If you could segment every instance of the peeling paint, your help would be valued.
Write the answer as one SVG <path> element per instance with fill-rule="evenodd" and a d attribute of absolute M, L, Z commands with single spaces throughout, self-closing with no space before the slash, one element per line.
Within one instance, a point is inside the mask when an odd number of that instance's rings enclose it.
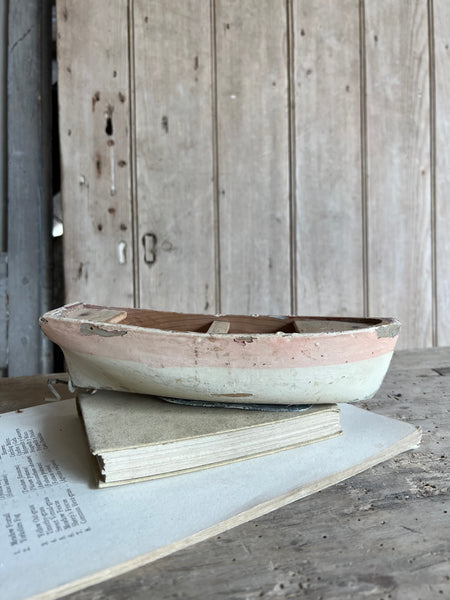
<path fill-rule="evenodd" d="M 88 323 L 80 323 L 80 334 L 85 336 L 92 335 L 98 335 L 102 337 L 110 337 L 123 336 L 127 334 L 127 330 L 121 331 L 123 330 L 107 330 L 102 328 L 98 326 L 92 325 Z"/>
<path fill-rule="evenodd" d="M 401 324 L 398 322 L 392 322 L 394 323 L 389 323 L 376 328 L 377 334 L 377 338 L 381 338 L 388 337 L 393 338 L 397 336 L 400 330 Z"/>
<path fill-rule="evenodd" d="M 126 264 L 126 251 L 127 245 L 125 241 L 120 241 L 118 245 L 118 258 L 119 264 Z"/>
<path fill-rule="evenodd" d="M 100 92 L 98 91 L 94 93 L 94 94 L 92 97 L 92 112 L 94 112 L 96 107 L 97 102 L 101 101 L 100 100 Z"/>
<path fill-rule="evenodd" d="M 112 144 L 108 144 L 110 149 L 110 175 L 111 179 L 110 190 L 110 195 L 113 196 L 116 194 L 115 179 L 115 166 L 114 149 L 114 145 Z"/>
<path fill-rule="evenodd" d="M 241 344 L 245 346 L 246 344 L 251 343 L 255 340 L 254 339 L 252 336 L 241 336 L 240 337 L 236 337 L 233 341 L 237 343 Z"/>

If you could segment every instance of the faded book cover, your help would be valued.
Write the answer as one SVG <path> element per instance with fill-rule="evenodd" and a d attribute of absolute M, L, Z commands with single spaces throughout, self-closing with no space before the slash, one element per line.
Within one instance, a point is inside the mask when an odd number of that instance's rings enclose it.
<path fill-rule="evenodd" d="M 181 473 L 193 470 L 221 465 L 324 440 L 342 433 L 338 406 L 333 404 L 312 406 L 299 410 L 285 411 L 261 411 L 210 407 L 196 407 L 174 404 L 156 397 L 109 391 L 99 391 L 94 394 L 80 394 L 77 399 L 78 410 L 84 426 L 99 485 L 114 484 Z"/>

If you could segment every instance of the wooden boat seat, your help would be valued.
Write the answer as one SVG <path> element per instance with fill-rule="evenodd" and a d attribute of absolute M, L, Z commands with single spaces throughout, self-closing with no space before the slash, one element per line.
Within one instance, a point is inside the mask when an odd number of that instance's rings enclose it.
<path fill-rule="evenodd" d="M 229 332 L 231 324 L 227 321 L 222 321 L 214 320 L 208 329 L 207 333 L 212 334 L 225 334 Z"/>
<path fill-rule="evenodd" d="M 70 318 L 105 323 L 118 323 L 127 318 L 127 312 L 122 310 L 117 310 L 105 308 L 92 308 L 83 306 L 83 307 L 76 309 L 70 311 Z"/>

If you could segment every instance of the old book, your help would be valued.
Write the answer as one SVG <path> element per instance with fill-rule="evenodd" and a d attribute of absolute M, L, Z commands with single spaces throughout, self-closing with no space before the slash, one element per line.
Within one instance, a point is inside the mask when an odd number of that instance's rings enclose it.
<path fill-rule="evenodd" d="M 176 474 L 267 454 L 323 440 L 341 434 L 338 405 L 333 404 L 312 406 L 306 410 L 283 412 L 270 412 L 211 407 L 195 407 L 170 403 L 156 397 L 110 391 L 99 391 L 94 394 L 80 394 L 77 400 L 78 410 L 85 429 L 99 486 L 111 485 Z"/>
<path fill-rule="evenodd" d="M 124 485 L 98 489 L 94 484 L 88 450 L 74 400 L 66 400 L 0 415 L 0 529 L 0 567 L 1 597 L 12 600 L 57 598 L 163 557 L 346 479 L 419 444 L 421 433 L 417 427 L 345 404 L 341 405 L 341 423 L 344 434 L 323 441 L 226 465 L 143 482 L 135 485 Z"/>

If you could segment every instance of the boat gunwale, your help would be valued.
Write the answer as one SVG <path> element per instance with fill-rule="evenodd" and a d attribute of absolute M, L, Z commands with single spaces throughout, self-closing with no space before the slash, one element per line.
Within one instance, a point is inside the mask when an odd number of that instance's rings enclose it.
<path fill-rule="evenodd" d="M 184 313 L 173 311 L 160 311 L 153 309 L 141 309 L 156 312 L 179 315 L 188 314 L 225 320 L 226 317 L 255 317 L 300 320 L 327 320 L 337 322 L 349 322 L 353 321 L 361 323 L 367 320 L 379 321 L 362 328 L 331 331 L 303 332 L 285 332 L 281 331 L 260 333 L 254 332 L 241 333 L 237 332 L 229 333 L 215 333 L 175 330 L 116 322 L 108 322 L 79 318 L 71 318 L 62 312 L 70 313 L 70 309 L 80 305 L 88 307 L 105 308 L 113 310 L 128 310 L 122 307 L 109 307 L 79 302 L 74 302 L 47 312 L 40 317 L 39 322 L 45 324 L 45 321 L 68 322 L 74 324 L 90 324 L 107 331 L 127 331 L 160 335 L 167 335 L 179 337 L 198 338 L 208 340 L 217 338 L 228 340 L 244 340 L 248 339 L 257 340 L 288 338 L 299 339 L 333 337 L 348 335 L 357 335 L 374 332 L 383 327 L 390 326 L 397 326 L 400 330 L 401 322 L 395 317 L 343 317 L 321 316 L 262 315 L 256 314 L 248 315 L 228 314 L 204 315 L 200 313 Z M 398 336 L 398 331 L 393 335 L 387 337 L 394 337 Z"/>

